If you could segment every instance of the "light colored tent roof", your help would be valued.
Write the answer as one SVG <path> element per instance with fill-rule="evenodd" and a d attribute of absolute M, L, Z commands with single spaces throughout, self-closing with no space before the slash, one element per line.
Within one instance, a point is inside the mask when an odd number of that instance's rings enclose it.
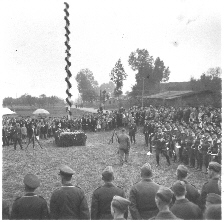
<path fill-rule="evenodd" d="M 5 107 L 4 109 L 4 106 L 1 110 L 1 114 L 4 115 L 8 115 L 17 114 L 9 109 L 10 108 Z"/>

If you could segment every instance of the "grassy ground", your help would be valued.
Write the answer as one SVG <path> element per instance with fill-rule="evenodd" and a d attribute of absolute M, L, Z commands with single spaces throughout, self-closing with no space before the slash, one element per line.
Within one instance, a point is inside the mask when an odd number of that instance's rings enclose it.
<path fill-rule="evenodd" d="M 3 162 L 2 166 L 3 174 L 2 173 L 3 198 L 7 200 L 11 205 L 16 197 L 23 194 L 23 178 L 28 173 L 35 173 L 41 180 L 41 185 L 37 190 L 38 194 L 42 195 L 47 201 L 49 203 L 50 197 L 53 190 L 60 186 L 60 179 L 58 175 L 58 169 L 61 164 L 66 164 L 75 170 L 76 173 L 73 179 L 73 183 L 83 188 L 87 197 L 88 202 L 90 207 L 91 196 L 93 191 L 102 184 L 101 177 L 102 170 L 109 165 L 113 166 L 115 173 L 115 183 L 123 188 L 128 196 L 131 186 L 140 180 L 140 168 L 144 163 L 149 162 L 152 166 L 154 173 L 153 180 L 158 183 L 170 187 L 175 180 L 175 171 L 177 167 L 178 163 L 173 163 L 168 167 L 166 163 L 165 157 L 161 157 L 161 167 L 156 168 L 155 152 L 152 156 L 147 156 L 148 149 L 144 145 L 144 141 L 143 134 L 139 132 L 136 136 L 137 144 L 131 146 L 129 165 L 120 166 L 116 152 L 117 148 L 117 144 L 116 140 L 113 144 L 107 145 L 112 133 L 113 132 L 100 132 L 96 133 L 87 133 L 87 137 L 88 137 L 86 146 L 78 147 L 59 148 L 55 146 L 52 139 L 44 140 L 40 140 L 43 149 L 42 150 L 37 143 L 33 151 L 31 144 L 27 151 L 21 150 L 18 146 L 16 151 L 14 151 L 13 146 L 7 147 L 3 147 Z M 188 180 L 199 189 L 201 189 L 203 184 L 207 180 L 207 176 L 200 172 L 196 172 L 190 169 L 190 172 Z"/>

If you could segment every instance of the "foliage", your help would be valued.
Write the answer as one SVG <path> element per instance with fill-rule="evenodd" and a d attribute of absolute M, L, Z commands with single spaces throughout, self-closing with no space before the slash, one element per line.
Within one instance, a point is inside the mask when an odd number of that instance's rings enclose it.
<path fill-rule="evenodd" d="M 86 140 L 87 138 L 86 134 L 82 131 L 77 131 L 70 132 L 70 130 L 66 129 L 68 130 L 60 130 L 56 131 L 55 136 L 55 142 L 57 146 L 61 147 L 78 146 L 82 146 L 86 144 Z"/>
<path fill-rule="evenodd" d="M 195 91 L 210 90 L 215 92 L 220 91 L 221 91 L 222 82 L 221 75 L 222 71 L 220 67 L 215 67 L 217 68 L 211 68 L 206 71 L 208 72 L 202 73 L 202 74 L 199 79 L 195 79 L 194 77 L 191 77 L 190 82 L 192 90 Z"/>
<path fill-rule="evenodd" d="M 111 80 L 115 83 L 114 96 L 119 97 L 121 94 L 122 96 L 123 81 L 126 79 L 127 75 L 125 72 L 124 68 L 121 62 L 121 59 L 119 59 L 115 65 L 115 66 L 112 70 L 110 74 L 110 76 Z"/>
<path fill-rule="evenodd" d="M 43 94 L 38 97 L 34 97 L 28 94 L 25 94 L 18 98 L 7 97 L 3 99 L 3 106 L 11 106 L 11 107 L 16 105 L 33 106 L 37 106 L 42 107 L 46 105 L 51 105 L 53 106 L 59 102 L 63 102 L 64 101 L 56 96 L 52 96 L 48 97 L 47 96 Z"/>
<path fill-rule="evenodd" d="M 159 86 L 160 82 L 166 82 L 169 80 L 170 72 L 169 67 L 165 66 L 163 61 L 158 57 L 157 57 L 155 61 L 153 57 L 149 55 L 148 51 L 145 49 L 137 49 L 136 51 L 132 52 L 131 53 L 128 61 L 133 71 L 137 71 L 135 78 L 136 78 L 136 84 L 132 87 L 132 91 L 129 95 L 134 96 L 141 95 L 143 88 L 143 81 L 144 83 L 144 90 L 146 94 L 150 94 L 155 92 L 159 90 Z"/>
<path fill-rule="evenodd" d="M 102 91 L 106 90 L 104 91 L 106 91 L 106 95 L 108 95 L 110 97 L 113 95 L 115 87 L 115 84 L 111 81 L 107 82 L 109 83 L 104 83 L 100 85 L 99 89 Z"/>
<path fill-rule="evenodd" d="M 92 102 L 97 99 L 97 92 L 98 82 L 94 80 L 94 77 L 92 72 L 88 69 L 81 69 L 78 73 L 76 77 L 76 79 L 78 86 L 79 93 L 81 94 L 81 97 L 84 102 Z"/>

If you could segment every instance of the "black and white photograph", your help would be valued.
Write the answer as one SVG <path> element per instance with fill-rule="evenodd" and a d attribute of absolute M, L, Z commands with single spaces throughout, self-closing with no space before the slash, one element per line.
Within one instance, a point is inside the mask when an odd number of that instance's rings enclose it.
<path fill-rule="evenodd" d="M 6 0 L 0 2 L 1 30 L 1 71 L 0 88 L 2 127 L 1 178 L 2 186 L 2 220 L 222 220 L 222 87 L 221 46 L 222 0 L 42 0 Z"/>

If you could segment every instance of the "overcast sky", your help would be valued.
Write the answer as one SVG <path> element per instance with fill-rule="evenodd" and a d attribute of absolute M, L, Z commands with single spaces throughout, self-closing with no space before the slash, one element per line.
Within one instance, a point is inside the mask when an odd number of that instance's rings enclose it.
<path fill-rule="evenodd" d="M 109 81 L 109 74 L 120 57 L 129 78 L 124 82 L 124 92 L 130 89 L 135 83 L 135 74 L 128 65 L 128 58 L 131 52 L 139 48 L 147 49 L 150 55 L 155 58 L 159 57 L 164 61 L 165 65 L 170 67 L 170 82 L 179 81 L 189 81 L 191 76 L 198 77 L 209 68 L 221 66 L 221 1 L 215 0 L 117 0 L 93 0 L 83 1 L 68 0 L 69 8 L 71 54 L 72 89 L 73 99 L 77 98 L 78 92 L 75 77 L 79 70 L 86 68 L 91 70 L 99 84 Z M 2 53 L 1 59 L 3 70 L 1 70 L 1 94 L 3 98 L 7 96 L 15 97 L 27 93 L 33 96 L 38 96 L 42 94 L 59 96 L 63 99 L 67 96 L 65 92 L 67 86 L 64 80 L 66 76 L 65 68 L 65 38 L 64 1 L 56 0 L 47 0 L 43 1 L 37 0 L 10 0 L 1 2 L 1 26 L 4 30 L 1 34 L 1 43 Z"/>

